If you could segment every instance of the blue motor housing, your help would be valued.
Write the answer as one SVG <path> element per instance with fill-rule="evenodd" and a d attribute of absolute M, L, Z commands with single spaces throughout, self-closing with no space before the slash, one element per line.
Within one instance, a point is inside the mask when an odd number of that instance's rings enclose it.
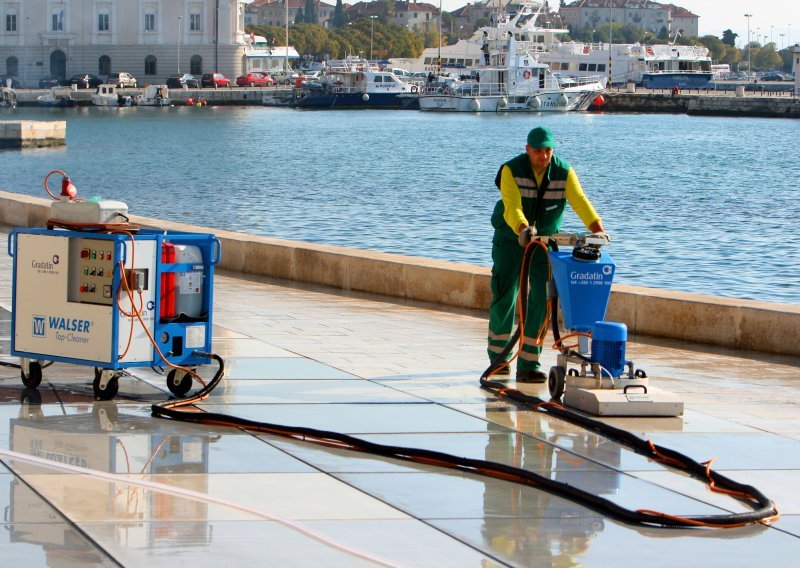
<path fill-rule="evenodd" d="M 578 258 L 571 252 L 552 251 L 550 255 L 552 272 L 566 329 L 570 331 L 589 332 L 595 322 L 604 320 L 611 292 L 611 286 L 615 269 L 615 265 L 611 258 L 604 253 L 595 259 Z"/>
<path fill-rule="evenodd" d="M 592 325 L 591 360 L 604 368 L 615 378 L 619 377 L 625 369 L 625 347 L 627 340 L 627 328 L 625 324 L 621 323 L 597 321 Z"/>

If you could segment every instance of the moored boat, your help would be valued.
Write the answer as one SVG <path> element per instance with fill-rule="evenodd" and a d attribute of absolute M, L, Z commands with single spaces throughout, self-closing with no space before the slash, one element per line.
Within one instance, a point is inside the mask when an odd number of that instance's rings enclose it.
<path fill-rule="evenodd" d="M 363 59 L 349 58 L 344 60 L 330 61 L 320 81 L 305 81 L 295 88 L 295 105 L 302 108 L 416 108 L 417 97 L 400 96 L 418 93 L 418 87 L 401 81 L 390 72 L 381 71 Z"/>
<path fill-rule="evenodd" d="M 115 84 L 100 84 L 91 97 L 92 103 L 96 106 L 111 106 L 115 107 L 122 106 L 132 106 L 132 97 L 127 95 L 120 95 Z"/>
<path fill-rule="evenodd" d="M 71 89 L 64 87 L 51 87 L 47 93 L 36 98 L 37 103 L 41 106 L 54 107 L 76 107 L 78 103 L 76 99 L 71 96 Z"/>
<path fill-rule="evenodd" d="M 171 102 L 169 96 L 169 88 L 165 85 L 147 85 L 144 90 L 144 92 L 137 97 L 136 101 L 138 106 L 169 106 Z"/>

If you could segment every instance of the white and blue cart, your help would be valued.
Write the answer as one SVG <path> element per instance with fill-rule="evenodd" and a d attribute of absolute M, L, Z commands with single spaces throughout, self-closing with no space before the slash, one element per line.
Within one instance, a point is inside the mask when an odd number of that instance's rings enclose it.
<path fill-rule="evenodd" d="M 93 390 L 97 399 L 108 400 L 117 394 L 123 368 L 174 365 L 190 370 L 209 361 L 202 353 L 211 353 L 214 267 L 220 262 L 221 246 L 215 235 L 183 232 L 141 229 L 125 233 L 42 229 L 14 229 L 9 236 L 8 251 L 13 258 L 11 355 L 20 357 L 22 381 L 27 388 L 37 388 L 41 381 L 44 361 L 54 361 L 95 367 Z M 185 371 L 173 369 L 168 375 L 167 386 L 176 396 L 184 396 L 191 388 L 192 376 Z"/>

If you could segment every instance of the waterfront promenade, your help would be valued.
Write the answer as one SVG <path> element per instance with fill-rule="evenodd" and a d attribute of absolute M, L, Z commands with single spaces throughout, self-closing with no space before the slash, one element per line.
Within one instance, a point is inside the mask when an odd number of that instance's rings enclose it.
<path fill-rule="evenodd" d="M 141 369 L 122 381 L 117 401 L 93 402 L 90 369 L 58 364 L 45 370 L 41 405 L 21 404 L 23 389 L 16 370 L 0 369 L 0 495 L 5 530 L 0 532 L 0 555 L 9 566 L 97 565 L 153 566 L 241 564 L 295 566 L 554 566 L 795 565 L 800 549 L 800 501 L 795 490 L 800 480 L 800 359 L 636 336 L 628 345 L 628 353 L 660 386 L 683 396 L 687 410 L 682 418 L 608 419 L 613 423 L 698 459 L 717 458 L 712 467 L 740 482 L 751 483 L 774 500 L 783 515 L 772 527 L 754 526 L 718 531 L 632 528 L 536 489 L 449 471 L 231 430 L 177 424 L 149 418 L 149 405 L 169 397 L 162 375 Z M 214 350 L 226 359 L 227 378 L 199 409 L 277 423 L 335 430 L 383 443 L 421 447 L 518 465 L 585 488 L 623 505 L 681 514 L 716 514 L 744 509 L 728 497 L 710 493 L 705 486 L 573 425 L 502 402 L 477 387 L 485 362 L 485 313 L 227 272 L 216 278 Z M 0 354 L 8 361 L 11 260 L 3 254 L 0 267 Z M 81 472 L 47 469 L 10 456 L 10 452 L 83 467 Z M 524 390 L 544 396 L 545 386 L 525 385 Z M 545 350 L 545 366 L 555 363 L 552 350 Z"/>

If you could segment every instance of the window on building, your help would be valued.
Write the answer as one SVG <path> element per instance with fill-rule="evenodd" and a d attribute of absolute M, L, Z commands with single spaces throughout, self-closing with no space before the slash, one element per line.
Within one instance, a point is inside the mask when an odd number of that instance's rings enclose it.
<path fill-rule="evenodd" d="M 418 18 L 418 13 L 416 12 L 414 12 L 413 16 L 414 18 Z"/>
<path fill-rule="evenodd" d="M 155 13 L 146 13 L 144 16 L 144 32 L 155 32 L 156 28 Z"/>
<path fill-rule="evenodd" d="M 190 60 L 190 73 L 193 75 L 198 75 L 198 76 L 203 74 L 203 70 L 202 57 L 198 55 L 193 55 Z"/>
<path fill-rule="evenodd" d="M 17 32 L 17 14 L 6 14 L 5 23 L 5 32 Z"/>
<path fill-rule="evenodd" d="M 100 32 L 106 32 L 110 31 L 110 18 L 108 13 L 99 13 L 98 16 L 98 26 L 97 30 Z"/>
<path fill-rule="evenodd" d="M 144 61 L 144 75 L 157 75 L 157 61 L 156 57 L 152 55 L 148 55 Z"/>
<path fill-rule="evenodd" d="M 197 32 L 201 31 L 201 15 L 198 13 L 190 14 L 190 31 Z"/>
<path fill-rule="evenodd" d="M 63 25 L 64 15 L 63 11 L 59 11 L 52 14 L 51 19 L 51 31 L 63 31 Z"/>
<path fill-rule="evenodd" d="M 109 75 L 111 72 L 111 59 L 108 55 L 104 55 L 99 58 L 98 63 L 98 75 L 105 76 Z"/>
<path fill-rule="evenodd" d="M 11 56 L 6 59 L 6 71 L 7 75 L 18 76 L 19 74 L 19 61 L 17 57 Z"/>

